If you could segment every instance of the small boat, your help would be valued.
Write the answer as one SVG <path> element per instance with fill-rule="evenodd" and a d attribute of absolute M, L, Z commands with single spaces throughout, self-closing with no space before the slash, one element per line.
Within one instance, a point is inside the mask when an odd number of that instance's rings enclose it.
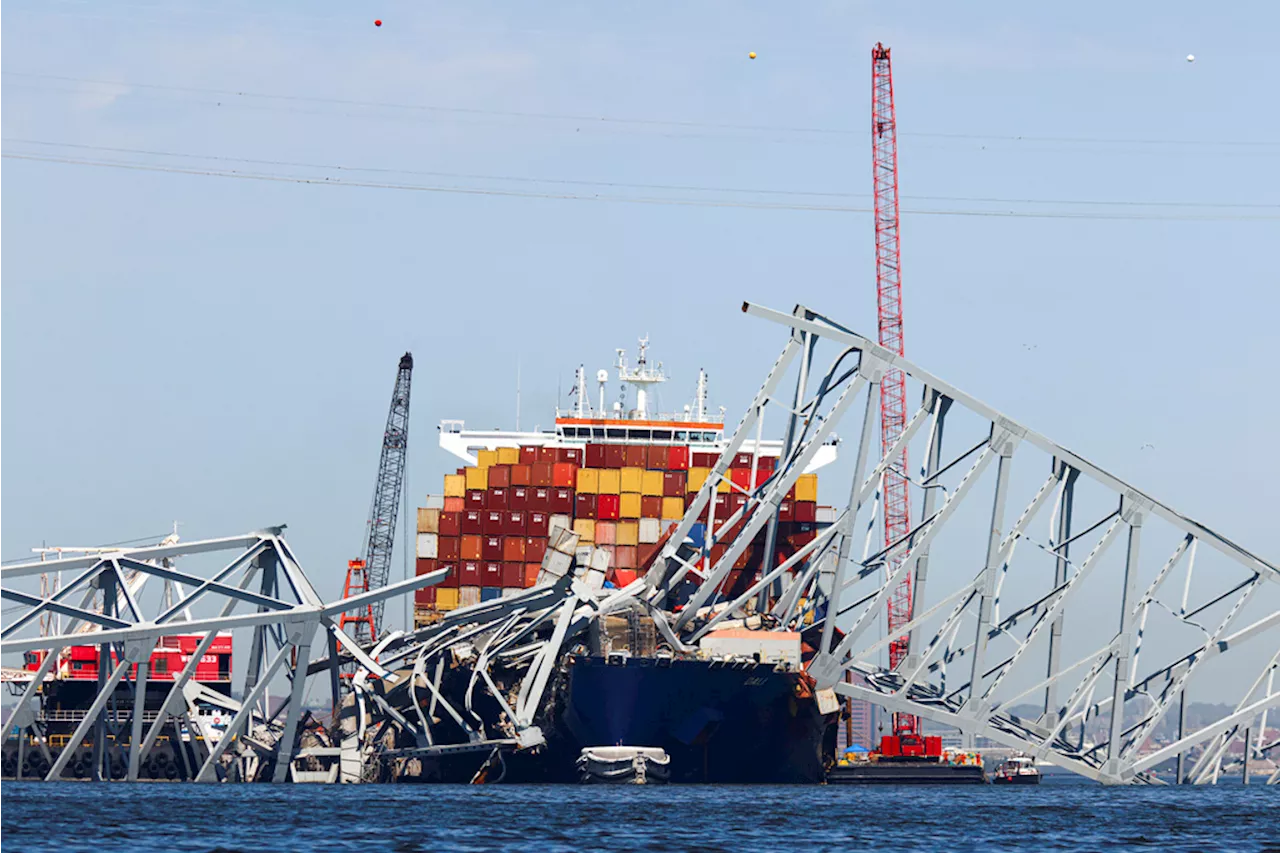
<path fill-rule="evenodd" d="M 663 749 L 651 747 L 612 746 L 608 747 L 589 747 L 582 750 L 577 762 L 581 783 L 642 784 L 665 783 L 669 777 L 670 758 Z"/>
<path fill-rule="evenodd" d="M 1016 753 L 1003 762 L 995 771 L 992 778 L 993 784 L 1004 784 L 1035 785 L 1040 783 L 1041 775 L 1032 758 L 1020 753 Z"/>

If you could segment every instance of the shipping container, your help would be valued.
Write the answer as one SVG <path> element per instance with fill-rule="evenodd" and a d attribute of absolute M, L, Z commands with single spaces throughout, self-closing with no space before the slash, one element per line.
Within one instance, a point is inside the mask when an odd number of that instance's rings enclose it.
<path fill-rule="evenodd" d="M 499 489 L 505 489 L 511 487 L 511 466 L 499 464 L 491 467 L 488 471 L 488 486 L 490 490 Z"/>
<path fill-rule="evenodd" d="M 641 517 L 642 513 L 642 499 L 640 494 L 624 492 L 620 497 L 619 510 L 619 517 L 622 519 L 637 519 Z"/>
<path fill-rule="evenodd" d="M 661 471 L 667 469 L 668 457 L 668 447 L 664 445 L 651 445 L 646 448 L 646 462 L 645 467 L 652 470 Z"/>
<path fill-rule="evenodd" d="M 583 518 L 595 518 L 596 514 L 597 495 L 593 494 L 584 494 L 580 493 L 576 495 L 575 504 L 575 516 Z"/>
<path fill-rule="evenodd" d="M 557 448 L 546 446 L 539 446 L 537 462 L 542 463 L 548 463 L 553 464 L 558 461 L 558 455 Z"/>
<path fill-rule="evenodd" d="M 419 533 L 417 536 L 416 555 L 419 558 L 432 559 L 438 559 L 438 535 L 434 533 Z"/>
<path fill-rule="evenodd" d="M 437 610 L 444 611 L 451 611 L 456 609 L 459 605 L 459 589 L 455 588 L 439 588 L 437 592 L 435 605 Z"/>
<path fill-rule="evenodd" d="M 443 512 L 461 513 L 465 507 L 465 501 L 463 497 L 454 497 L 450 496 L 443 499 Z"/>
<path fill-rule="evenodd" d="M 437 588 L 434 586 L 429 586 L 424 588 L 420 588 L 415 591 L 414 597 L 415 605 L 419 607 L 425 607 L 429 608 L 434 607 L 437 597 Z"/>
<path fill-rule="evenodd" d="M 612 545 L 597 545 L 596 549 L 603 552 L 608 555 L 608 566 L 612 567 L 614 565 L 615 555 L 615 550 L 616 546 Z"/>
<path fill-rule="evenodd" d="M 444 497 L 463 497 L 466 489 L 466 480 L 465 475 L 449 474 L 444 475 Z"/>
<path fill-rule="evenodd" d="M 548 537 L 557 528 L 568 530 L 573 528 L 573 518 L 571 514 L 552 514 L 549 518 L 549 526 Z"/>
<path fill-rule="evenodd" d="M 438 540 L 437 556 L 439 560 L 450 561 L 457 561 L 460 557 L 460 537 L 450 537 L 441 535 Z"/>
<path fill-rule="evenodd" d="M 464 586 L 459 589 L 459 607 L 463 608 L 475 605 L 480 603 L 481 592 L 481 588 L 477 586 Z"/>
<path fill-rule="evenodd" d="M 486 561 L 501 561 L 503 552 L 503 537 L 499 534 L 486 534 L 482 539 L 482 559 Z"/>
<path fill-rule="evenodd" d="M 579 538 L 579 542 L 589 544 L 594 542 L 594 534 L 596 522 L 592 519 L 578 518 L 573 521 L 573 529 Z"/>
<path fill-rule="evenodd" d="M 482 515 L 482 535 L 501 535 L 503 528 L 505 511 L 501 510 L 486 510 Z"/>
<path fill-rule="evenodd" d="M 598 493 L 616 495 L 621 492 L 621 469 L 602 469 L 599 474 L 599 484 Z"/>
<path fill-rule="evenodd" d="M 526 510 L 536 510 L 551 511 L 551 489 L 548 487 L 533 487 L 529 494 Z"/>
<path fill-rule="evenodd" d="M 667 469 L 672 471 L 677 470 L 688 470 L 690 461 L 690 452 L 688 446 L 674 446 L 669 448 L 667 458 Z"/>
<path fill-rule="evenodd" d="M 438 533 L 442 536 L 459 536 L 461 533 L 461 512 L 445 510 L 440 512 L 438 523 Z"/>
<path fill-rule="evenodd" d="M 550 497 L 548 503 L 547 510 L 553 514 L 572 514 L 574 509 L 574 490 L 566 488 L 555 488 L 550 490 Z"/>
<path fill-rule="evenodd" d="M 580 468 L 583 464 L 583 453 L 582 449 L 577 447 L 565 448 L 557 448 L 557 461 L 571 463 Z"/>
<path fill-rule="evenodd" d="M 637 544 L 649 544 L 656 543 L 660 537 L 661 533 L 661 521 L 656 517 L 647 517 L 642 519 L 638 522 L 637 531 Z"/>
<path fill-rule="evenodd" d="M 417 533 L 439 533 L 439 520 L 440 510 L 429 508 L 419 508 L 417 512 Z"/>
<path fill-rule="evenodd" d="M 483 490 L 488 488 L 488 477 L 486 468 L 468 466 L 465 470 L 465 485 L 468 490 Z"/>
<path fill-rule="evenodd" d="M 486 508 L 485 504 L 487 492 L 487 486 L 486 489 L 468 489 L 465 493 L 465 502 L 468 509 L 482 510 Z"/>
<path fill-rule="evenodd" d="M 439 582 L 438 586 L 456 588 L 460 585 L 459 576 L 459 561 L 446 561 L 442 560 L 437 562 L 437 569 L 447 569 L 449 573 Z"/>
<path fill-rule="evenodd" d="M 811 523 L 816 522 L 817 518 L 817 507 L 816 503 L 797 500 L 794 504 L 794 522 Z"/>
<path fill-rule="evenodd" d="M 727 494 L 732 491 L 731 482 L 727 474 L 718 480 L 716 490 L 718 494 Z"/>
<path fill-rule="evenodd" d="M 585 450 L 585 467 L 595 469 L 604 468 L 606 454 L 605 449 L 605 445 L 597 444 L 587 444 Z"/>
<path fill-rule="evenodd" d="M 514 487 L 520 486 L 527 487 L 531 485 L 531 465 L 527 464 L 516 464 L 511 466 L 511 486 Z"/>
<path fill-rule="evenodd" d="M 439 566 L 439 561 L 433 558 L 428 558 L 418 557 L 415 561 L 415 576 L 420 576 L 436 570 Z"/>
<path fill-rule="evenodd" d="M 549 462 L 538 462 L 531 465 L 531 481 L 532 485 L 540 487 L 552 487 L 554 476 L 554 464 Z"/>
<path fill-rule="evenodd" d="M 483 559 L 483 537 L 480 535 L 474 535 L 464 534 L 460 539 L 460 559 L 464 561 L 472 560 L 477 561 Z"/>
<path fill-rule="evenodd" d="M 644 469 L 647 461 L 646 447 L 642 445 L 625 445 L 623 453 L 623 467 Z"/>
<path fill-rule="evenodd" d="M 479 561 L 471 561 L 465 560 L 460 563 L 459 569 L 460 587 L 478 587 L 482 579 L 482 563 Z"/>
<path fill-rule="evenodd" d="M 597 521 L 594 528 L 594 542 L 598 545 L 615 545 L 617 541 L 617 523 L 609 521 Z"/>
<path fill-rule="evenodd" d="M 754 454 L 746 452 L 740 452 L 735 455 L 732 463 L 732 467 L 737 468 L 751 468 L 753 455 Z"/>
<path fill-rule="evenodd" d="M 439 495 L 428 494 L 425 498 L 424 505 L 423 503 L 424 508 L 437 509 L 443 509 L 443 497 Z"/>
<path fill-rule="evenodd" d="M 471 534 L 478 535 L 483 534 L 483 512 L 475 510 L 467 510 L 461 514 L 461 531 L 463 535 Z"/>
<path fill-rule="evenodd" d="M 763 470 L 771 473 L 776 469 L 777 457 L 769 456 L 760 456 L 757 461 L 757 470 Z"/>
<path fill-rule="evenodd" d="M 502 564 L 501 560 L 483 562 L 481 566 L 481 587 L 500 587 L 502 575 Z"/>
<path fill-rule="evenodd" d="M 599 470 L 591 468 L 582 468 L 577 470 L 576 479 L 576 489 L 579 495 L 586 494 L 596 494 L 599 490 Z"/>
<path fill-rule="evenodd" d="M 559 488 L 569 488 L 571 489 L 576 487 L 576 476 L 577 466 L 572 463 L 566 462 L 555 462 L 553 466 L 552 486 Z"/>
<path fill-rule="evenodd" d="M 631 492 L 640 493 L 643 483 L 644 468 L 628 467 L 620 470 L 620 492 Z"/>
<path fill-rule="evenodd" d="M 522 446 L 520 449 L 520 464 L 525 465 L 530 465 L 537 461 L 537 451 L 539 449 L 535 446 Z"/>
<path fill-rule="evenodd" d="M 837 517 L 837 513 L 834 507 L 818 506 L 816 510 L 816 522 L 826 524 L 831 524 L 835 522 Z"/>
<path fill-rule="evenodd" d="M 529 496 L 531 488 L 527 486 L 514 486 L 507 491 L 506 509 L 511 510 L 525 510 L 528 508 Z"/>
<path fill-rule="evenodd" d="M 508 507 L 508 500 L 509 490 L 505 488 L 494 488 L 489 490 L 485 494 L 485 509 L 492 510 L 506 510 Z"/>
<path fill-rule="evenodd" d="M 692 458 L 692 467 L 697 467 L 710 469 L 716 465 L 719 457 L 719 453 L 709 452 L 693 452 L 691 456 Z"/>
<path fill-rule="evenodd" d="M 547 541 L 546 537 L 538 536 L 528 536 L 525 540 L 525 549 L 524 558 L 526 562 L 535 562 L 540 563 L 545 553 L 547 545 Z"/>
<path fill-rule="evenodd" d="M 660 470 L 648 470 L 643 472 L 641 487 L 639 490 L 643 496 L 662 496 L 664 485 L 664 472 Z"/>
<path fill-rule="evenodd" d="M 504 513 L 504 518 L 502 532 L 504 536 L 521 536 L 525 535 L 526 529 L 527 516 L 524 511 L 516 510 L 509 510 Z"/>
<path fill-rule="evenodd" d="M 541 564 L 534 562 L 524 564 L 523 588 L 529 588 L 537 585 L 537 578 L 541 568 Z"/>
<path fill-rule="evenodd" d="M 502 595 L 502 587 L 482 587 L 480 591 L 480 600 L 482 603 L 501 599 Z"/>
<path fill-rule="evenodd" d="M 504 536 L 502 540 L 502 560 L 523 562 L 525 559 L 525 538 L 522 534 L 515 536 Z"/>
<path fill-rule="evenodd" d="M 663 495 L 666 497 L 682 497 L 686 494 L 687 476 L 687 471 L 683 470 L 672 470 L 664 473 L 664 484 Z"/>
<path fill-rule="evenodd" d="M 613 571 L 611 581 L 615 586 L 621 589 L 627 587 L 637 579 L 639 573 L 634 569 L 628 569 L 618 568 Z"/>
<path fill-rule="evenodd" d="M 684 501 L 679 498 L 664 498 L 662 502 L 662 507 L 661 518 L 664 520 L 678 520 L 684 517 L 685 511 Z"/>
<path fill-rule="evenodd" d="M 641 518 L 657 519 L 661 517 L 663 497 L 658 497 L 644 495 L 641 499 Z"/>
<path fill-rule="evenodd" d="M 549 531 L 549 521 L 550 517 L 549 513 L 538 511 L 534 511 L 526 514 L 526 524 L 525 531 L 527 535 L 544 537 L 548 535 Z"/>
<path fill-rule="evenodd" d="M 639 521 L 619 521 L 617 528 L 617 533 L 616 544 L 624 546 L 633 546 L 638 544 L 639 540 Z"/>
<path fill-rule="evenodd" d="M 658 554 L 658 544 L 648 544 L 642 542 L 637 548 L 637 568 L 647 570 Z"/>
<path fill-rule="evenodd" d="M 620 544 L 615 547 L 613 565 L 620 569 L 626 569 L 635 570 L 637 563 L 637 547 L 633 545 Z"/>
<path fill-rule="evenodd" d="M 794 502 L 790 500 L 784 500 L 779 505 L 778 517 L 781 522 L 792 522 L 795 520 L 794 515 Z"/>
<path fill-rule="evenodd" d="M 688 472 L 686 491 L 689 493 L 696 493 L 702 488 L 711 472 L 710 468 L 704 467 L 691 467 Z"/>
<path fill-rule="evenodd" d="M 625 466 L 625 449 L 623 445 L 605 445 L 604 455 L 603 468 L 620 469 Z"/>
<path fill-rule="evenodd" d="M 795 493 L 794 498 L 798 501 L 815 502 L 818 500 L 817 489 L 817 474 L 802 474 L 797 479 L 794 487 Z"/>
<path fill-rule="evenodd" d="M 620 496 L 617 494 L 603 494 L 597 495 L 597 509 L 596 518 L 603 520 L 618 520 L 620 512 Z"/>
<path fill-rule="evenodd" d="M 504 561 L 502 568 L 502 587 L 507 588 L 523 588 L 524 568 L 524 562 L 522 561 Z"/>
<path fill-rule="evenodd" d="M 751 473 L 749 468 L 736 467 L 730 470 L 730 479 L 734 486 L 746 491 L 749 491 L 751 487 Z"/>
<path fill-rule="evenodd" d="M 497 454 L 497 450 L 482 449 L 477 451 L 477 463 L 478 467 L 486 469 L 498 464 Z"/>

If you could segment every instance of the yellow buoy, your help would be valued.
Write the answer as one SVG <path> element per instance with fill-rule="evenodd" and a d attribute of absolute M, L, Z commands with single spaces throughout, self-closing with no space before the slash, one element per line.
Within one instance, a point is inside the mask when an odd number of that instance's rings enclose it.
<path fill-rule="evenodd" d="M 749 58 L 754 60 L 756 58 L 757 54 L 754 52 L 750 52 L 749 54 Z"/>

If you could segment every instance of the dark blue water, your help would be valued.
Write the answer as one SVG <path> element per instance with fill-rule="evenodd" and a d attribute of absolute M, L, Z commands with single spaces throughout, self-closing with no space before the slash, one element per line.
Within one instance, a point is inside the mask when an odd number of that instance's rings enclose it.
<path fill-rule="evenodd" d="M 36 783 L 0 785 L 4 853 L 53 850 L 118 851 L 538 851 L 719 851 L 743 853 L 765 850 L 1114 850 L 1119 849 L 1280 851 L 1280 788 L 1259 786 L 1106 788 L 1069 779 L 1049 779 L 1037 788 L 810 787 L 340 786 Z"/>

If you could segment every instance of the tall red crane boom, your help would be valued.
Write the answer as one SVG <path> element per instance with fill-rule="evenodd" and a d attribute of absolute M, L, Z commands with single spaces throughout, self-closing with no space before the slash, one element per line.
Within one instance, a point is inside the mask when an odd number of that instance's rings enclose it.
<path fill-rule="evenodd" d="M 904 343 L 899 232 L 899 206 L 896 128 L 890 49 L 877 42 L 872 52 L 872 135 L 878 326 L 879 344 L 900 355 L 904 354 Z M 898 463 L 884 471 L 883 510 L 885 545 L 890 545 L 908 534 L 910 525 L 907 452 L 905 447 Z M 906 420 L 905 375 L 897 369 L 890 369 L 880 384 L 882 456 L 902 435 Z M 890 635 L 889 660 L 891 668 L 896 668 L 908 653 L 908 636 L 893 636 L 910 621 L 912 612 L 912 580 L 904 575 L 891 591 L 888 603 L 888 627 Z M 904 714 L 894 714 L 894 734 L 918 734 L 919 718 Z M 897 556 L 886 567 L 891 574 L 901 564 L 902 556 Z"/>

